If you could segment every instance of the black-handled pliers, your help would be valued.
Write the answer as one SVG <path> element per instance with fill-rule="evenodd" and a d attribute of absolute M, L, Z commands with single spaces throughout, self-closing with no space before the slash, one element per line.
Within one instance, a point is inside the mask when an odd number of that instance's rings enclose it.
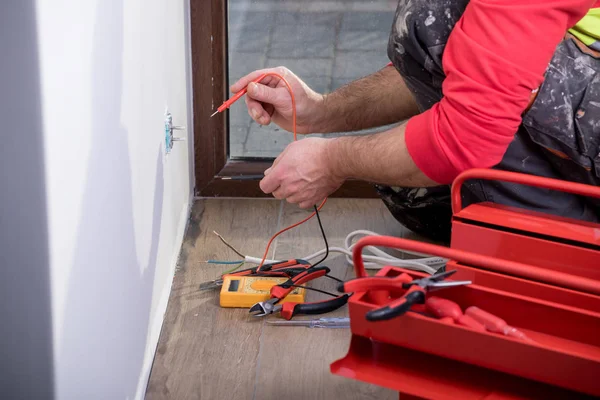
<path fill-rule="evenodd" d="M 413 280 L 408 274 L 404 273 L 396 277 L 371 277 L 359 278 L 345 282 L 339 285 L 338 290 L 342 292 L 366 292 L 372 290 L 389 290 L 391 291 L 401 289 L 406 290 L 400 298 L 392 300 L 391 302 L 383 307 L 372 310 L 366 313 L 366 319 L 370 321 L 375 321 L 388 320 L 404 314 L 410 309 L 412 305 L 425 303 L 427 293 L 431 291 L 452 287 L 471 284 L 471 281 L 444 281 L 444 279 L 455 273 L 457 270 L 453 270 L 435 274 L 425 278 Z"/>

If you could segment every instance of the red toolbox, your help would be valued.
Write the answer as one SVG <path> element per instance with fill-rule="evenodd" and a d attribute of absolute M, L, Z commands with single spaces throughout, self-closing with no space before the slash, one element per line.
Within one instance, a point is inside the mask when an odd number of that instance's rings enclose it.
<path fill-rule="evenodd" d="M 331 371 L 336 374 L 391 388 L 400 392 L 402 400 L 408 397 L 450 399 L 581 398 L 585 396 L 600 396 L 600 250 L 600 225 L 553 217 L 487 203 L 481 203 L 461 209 L 459 192 L 462 182 L 468 179 L 498 179 L 600 197 L 600 188 L 505 172 L 473 170 L 461 175 L 453 186 L 453 218 L 452 249 L 404 239 L 377 236 L 364 238 L 353 248 L 357 277 L 366 277 L 361 252 L 365 246 L 384 246 L 440 256 L 450 260 L 445 268 L 459 270 L 452 278 L 458 280 L 470 279 L 474 284 L 445 289 L 438 295 L 455 302 L 463 309 L 476 306 L 498 316 L 528 335 L 533 343 L 489 332 L 482 332 L 412 313 L 386 321 L 370 322 L 364 317 L 367 312 L 381 306 L 382 299 L 396 298 L 402 293 L 367 292 L 354 294 L 349 302 L 352 338 L 348 355 L 332 364 Z M 427 274 L 387 266 L 376 274 L 391 277 L 406 273 L 416 279 Z"/>
<path fill-rule="evenodd" d="M 581 277 L 595 283 L 600 281 L 600 225 L 592 223 L 509 207 L 489 202 L 474 204 L 462 209 L 460 191 L 463 182 L 472 179 L 482 179 L 511 182 L 582 195 L 600 199 L 600 187 L 586 185 L 535 176 L 492 170 L 471 170 L 460 175 L 452 185 L 452 203 L 453 213 L 451 247 L 453 248 L 542 267 L 542 269 L 515 271 L 494 271 L 526 279 L 553 284 L 584 293 L 589 293 L 588 286 L 575 278 Z M 481 267 L 477 271 L 465 268 L 465 274 L 456 274 L 462 277 L 467 276 L 466 270 L 470 279 L 479 282 L 479 278 L 486 279 L 486 285 L 495 287 L 496 275 L 492 274 L 486 277 L 488 271 Z M 568 277 L 556 275 L 555 271 L 573 276 Z M 451 266 L 462 270 L 456 263 Z"/>

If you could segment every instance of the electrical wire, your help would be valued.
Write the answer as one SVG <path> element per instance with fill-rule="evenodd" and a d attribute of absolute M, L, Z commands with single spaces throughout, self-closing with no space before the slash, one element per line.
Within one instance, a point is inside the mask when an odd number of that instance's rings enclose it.
<path fill-rule="evenodd" d="M 448 260 L 441 257 L 433 257 L 425 254 L 402 250 L 403 255 L 418 256 L 422 258 L 408 259 L 396 257 L 373 246 L 369 246 L 364 248 L 365 254 L 363 257 L 366 269 L 380 269 L 384 266 L 395 266 L 415 270 L 422 271 L 433 275 L 439 268 L 445 265 Z M 352 259 L 352 251 L 354 247 L 356 239 L 361 236 L 383 236 L 380 234 L 366 230 L 356 230 L 347 235 L 344 243 L 344 247 L 329 247 L 329 249 L 323 249 L 315 253 L 301 258 L 307 261 L 321 257 L 324 254 L 328 254 L 328 252 L 344 254 L 349 265 L 354 266 Z M 260 258 L 249 256 L 245 257 L 246 262 L 256 264 L 260 262 Z M 282 260 L 264 260 L 268 263 L 280 262 Z"/>
<path fill-rule="evenodd" d="M 279 78 L 285 85 L 290 95 L 292 106 L 292 118 L 293 140 L 297 141 L 297 126 L 296 121 L 297 117 L 296 112 L 296 103 L 294 94 L 291 86 L 284 77 L 276 73 L 269 72 L 258 78 L 256 81 L 261 81 L 268 76 L 273 76 Z M 318 215 L 318 211 L 323 207 L 327 200 L 326 197 L 318 208 L 315 206 L 315 211 L 305 219 L 288 227 L 283 229 L 275 234 L 269 241 L 262 259 L 259 263 L 257 270 L 258 272 L 263 265 L 268 255 L 269 249 L 274 239 L 281 234 L 300 225 L 309 220 L 316 215 Z M 325 254 L 329 254 L 327 250 Z"/>
<path fill-rule="evenodd" d="M 333 276 L 326 274 L 328 275 L 323 275 L 326 277 L 336 281 L 339 283 L 345 282 L 344 281 L 340 279 Z"/>
<path fill-rule="evenodd" d="M 285 85 L 290 95 L 292 108 L 292 118 L 293 140 L 297 140 L 297 122 L 296 102 L 292 87 L 282 75 L 274 72 L 268 72 L 263 74 L 253 81 L 256 83 L 262 82 L 266 77 L 276 77 Z M 307 221 L 316 215 L 318 216 L 318 212 L 324 205 L 327 200 L 326 197 L 318 208 L 315 206 L 315 211 L 309 216 L 303 220 L 284 229 L 283 229 L 272 236 L 267 245 L 262 260 L 258 263 L 257 272 L 262 268 L 267 257 L 271 245 L 274 239 L 281 234 Z M 246 87 L 222 104 L 213 115 L 228 108 L 243 96 L 247 91 L 247 87 Z M 328 246 L 321 223 L 319 220 L 320 227 L 325 239 L 326 245 L 325 257 L 316 264 L 318 264 L 325 260 L 328 255 Z M 215 232 L 224 243 L 241 257 L 245 257 L 243 255 L 224 240 L 218 233 Z"/>
<path fill-rule="evenodd" d="M 230 265 L 238 264 L 246 261 L 242 260 L 230 261 L 210 260 L 207 260 L 203 262 L 205 263 L 212 264 L 225 264 L 223 265 L 232 264 Z"/>
<path fill-rule="evenodd" d="M 254 263 L 259 264 L 257 271 L 264 265 L 267 255 L 268 257 L 268 252 L 273 240 L 281 234 L 302 224 L 309 220 L 316 215 L 316 214 L 323 206 L 327 200 L 326 198 L 319 207 L 310 215 L 306 218 L 300 221 L 281 230 L 271 237 L 267 245 L 263 258 L 258 260 L 259 261 Z"/>
<path fill-rule="evenodd" d="M 213 230 L 213 233 L 229 248 L 233 251 L 239 256 L 243 258 L 245 258 L 245 255 L 240 252 L 225 240 L 220 234 Z"/>
<path fill-rule="evenodd" d="M 240 263 L 236 266 L 222 273 L 221 276 L 223 276 L 231 273 L 237 270 L 242 267 L 245 263 L 243 260 L 241 263 Z"/>
<path fill-rule="evenodd" d="M 327 197 L 318 208 L 315 204 L 315 211 L 306 218 L 301 221 L 281 230 L 271 237 L 267 245 L 262 259 L 243 255 L 235 249 L 220 236 L 217 234 L 223 242 L 240 256 L 244 258 L 245 262 L 258 264 L 257 273 L 266 261 L 269 263 L 280 261 L 279 260 L 266 260 L 273 240 L 281 234 L 302 224 L 309 220 L 316 215 L 319 221 L 319 225 L 325 242 L 325 249 L 319 251 L 302 259 L 309 261 L 322 255 L 324 255 L 315 265 L 322 263 L 328 256 L 330 252 L 336 252 L 345 254 L 347 263 L 354 266 L 352 259 L 353 238 L 358 235 L 381 236 L 377 233 L 365 230 L 360 230 L 352 232 L 346 237 L 344 248 L 334 247 L 329 247 L 319 214 L 319 212 L 326 202 Z M 383 251 L 372 246 L 368 246 L 364 250 L 372 253 L 372 255 L 367 254 L 363 256 L 365 263 L 365 268 L 372 269 L 379 269 L 385 266 L 397 266 L 433 274 L 448 261 L 440 257 L 433 257 L 408 251 L 402 251 L 406 254 L 420 256 L 421 258 L 411 260 L 395 257 Z M 258 83 L 268 76 L 273 76 L 279 78 L 284 83 L 291 97 L 292 109 L 292 124 L 294 141 L 297 141 L 296 110 L 296 103 L 294 94 L 291 86 L 284 77 L 276 73 L 270 72 L 263 75 L 253 81 Z M 246 92 L 244 92 L 225 102 L 222 108 L 227 108 L 240 98 Z"/>
<path fill-rule="evenodd" d="M 314 288 L 306 286 L 300 285 L 296 285 L 292 284 L 288 286 L 310 290 L 328 295 L 334 297 L 338 297 L 339 295 L 319 289 Z"/>
<path fill-rule="evenodd" d="M 325 254 L 322 259 L 321 259 L 312 266 L 314 267 L 320 264 L 327 259 L 327 258 L 329 254 L 329 246 L 322 222 L 316 204 L 314 207 L 318 222 L 319 226 L 325 245 Z"/>

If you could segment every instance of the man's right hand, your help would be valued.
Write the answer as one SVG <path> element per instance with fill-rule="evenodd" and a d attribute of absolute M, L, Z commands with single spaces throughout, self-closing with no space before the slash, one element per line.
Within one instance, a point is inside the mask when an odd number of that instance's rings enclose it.
<path fill-rule="evenodd" d="M 267 76 L 259 83 L 251 82 L 263 74 L 270 72 L 279 74 L 288 82 L 292 89 L 296 103 L 297 133 L 302 134 L 314 133 L 319 130 L 319 123 L 322 119 L 323 107 L 322 109 L 323 95 L 315 92 L 291 71 L 284 67 L 257 70 L 247 75 L 236 82 L 230 88 L 233 94 L 248 86 L 247 93 L 245 99 L 249 114 L 258 124 L 267 125 L 273 122 L 287 131 L 293 131 L 292 120 L 292 108 L 291 97 L 284 82 L 276 76 Z"/>

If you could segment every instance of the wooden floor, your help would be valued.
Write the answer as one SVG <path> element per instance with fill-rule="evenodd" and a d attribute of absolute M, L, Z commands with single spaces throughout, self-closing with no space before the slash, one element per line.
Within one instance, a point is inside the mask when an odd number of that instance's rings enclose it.
<path fill-rule="evenodd" d="M 280 399 L 284 400 L 317 399 L 398 399 L 396 392 L 332 375 L 329 371 L 329 364 L 345 355 L 349 344 L 350 332 L 346 329 L 313 329 L 302 327 L 267 326 L 265 319 L 248 316 L 248 310 L 219 308 L 218 291 L 199 292 L 198 284 L 216 278 L 225 268 L 200 262 L 209 259 L 236 260 L 236 255 L 222 244 L 212 232 L 216 230 L 245 254 L 262 257 L 268 238 L 278 230 L 304 218 L 308 213 L 284 202 L 273 200 L 209 199 L 198 201 L 194 206 L 178 269 L 175 275 L 168 307 L 146 395 L 146 399 Z M 407 237 L 410 233 L 394 220 L 379 200 L 330 199 L 320 214 L 331 246 L 341 246 L 346 235 L 353 230 L 366 229 L 384 234 Z M 316 219 L 280 236 L 274 243 L 272 257 L 280 259 L 304 257 L 324 247 Z M 333 253 L 325 264 L 332 269 L 332 274 L 342 279 L 352 278 L 354 274 L 341 255 Z M 335 291 L 334 281 L 319 278 L 311 286 Z M 321 294 L 309 291 L 307 301 L 321 298 Z M 348 315 L 345 307 L 332 314 L 338 316 Z"/>

